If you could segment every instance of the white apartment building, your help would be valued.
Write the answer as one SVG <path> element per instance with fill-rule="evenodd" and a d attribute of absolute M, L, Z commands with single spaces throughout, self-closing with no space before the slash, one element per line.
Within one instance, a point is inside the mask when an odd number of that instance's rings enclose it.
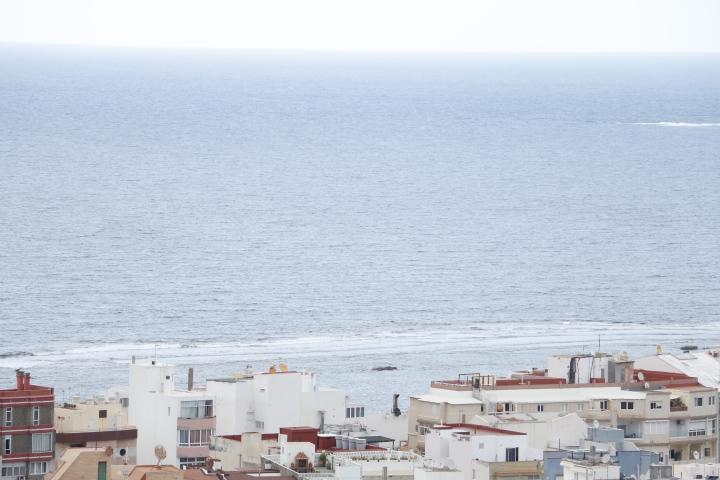
<path fill-rule="evenodd" d="M 543 460 L 543 450 L 528 447 L 528 436 L 523 433 L 499 429 L 481 425 L 467 424 L 456 424 L 432 427 L 425 435 L 425 458 L 443 464 L 447 464 L 463 472 L 464 480 L 488 480 L 490 475 L 489 464 L 537 461 Z"/>
<path fill-rule="evenodd" d="M 470 423 L 493 427 L 499 429 L 525 433 L 528 439 L 528 447 L 543 450 L 549 448 L 567 448 L 579 446 L 587 436 L 588 425 L 580 416 L 574 413 L 515 413 L 511 415 L 487 415 L 475 416 Z"/>
<path fill-rule="evenodd" d="M 203 390 L 178 390 L 175 385 L 175 367 L 171 365 L 161 364 L 154 360 L 149 360 L 130 364 L 128 422 L 137 427 L 137 464 L 153 464 L 157 462 L 154 451 L 156 446 L 160 445 L 164 447 L 167 455 L 163 463 L 178 467 L 198 465 L 202 465 L 209 454 L 209 444 L 216 427 L 216 423 L 214 407 L 215 399 Z"/>
<path fill-rule="evenodd" d="M 319 428 L 327 424 L 346 424 L 347 400 L 344 391 L 318 387 L 315 373 L 310 371 L 291 371 L 284 365 L 272 367 L 266 372 L 254 373 L 249 371 L 227 378 L 208 380 L 205 387 L 196 387 L 189 381 L 189 391 L 176 388 L 174 366 L 148 360 L 130 364 L 128 422 L 138 428 L 137 459 L 139 464 L 155 463 L 154 447 L 161 444 L 167 451 L 167 462 L 179 467 L 203 464 L 209 452 L 212 435 L 235 435 L 249 432 L 276 433 L 283 427 L 295 427 L 306 426 Z M 354 408 L 352 413 L 356 419 L 364 409 Z"/>
<path fill-rule="evenodd" d="M 303 426 L 319 428 L 327 424 L 346 424 L 347 398 L 343 390 L 318 387 L 315 373 L 311 371 L 291 371 L 284 364 L 277 367 L 272 367 L 266 372 L 257 373 L 247 372 L 226 378 L 208 380 L 206 388 L 208 394 L 216 401 L 217 435 L 233 435 L 248 432 L 277 433 L 281 427 L 296 427 Z"/>

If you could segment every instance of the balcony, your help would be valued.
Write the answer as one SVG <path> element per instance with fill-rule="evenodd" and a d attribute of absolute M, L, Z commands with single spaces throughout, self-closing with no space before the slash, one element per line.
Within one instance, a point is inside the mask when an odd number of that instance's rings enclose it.
<path fill-rule="evenodd" d="M 123 428 L 101 429 L 73 431 L 69 432 L 56 433 L 56 442 L 64 444 L 77 444 L 100 441 L 98 442 L 108 441 L 131 440 L 137 438 L 137 429 L 134 427 L 125 427 Z"/>
<path fill-rule="evenodd" d="M 459 382 L 451 381 L 431 381 L 431 388 L 458 391 L 469 391 L 473 390 L 472 384 L 468 383 Z"/>
<path fill-rule="evenodd" d="M 610 410 L 588 409 L 589 410 L 578 411 L 577 414 L 582 417 L 587 419 L 596 420 L 594 419 L 601 420 L 609 420 L 612 416 Z"/>

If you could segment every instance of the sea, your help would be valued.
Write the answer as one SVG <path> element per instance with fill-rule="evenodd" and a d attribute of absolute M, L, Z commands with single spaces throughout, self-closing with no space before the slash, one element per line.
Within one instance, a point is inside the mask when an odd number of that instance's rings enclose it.
<path fill-rule="evenodd" d="M 286 362 L 291 369 L 314 369 L 320 385 L 344 389 L 353 403 L 377 412 L 389 409 L 395 392 L 407 406 L 409 395 L 426 392 L 432 379 L 451 379 L 468 372 L 507 374 L 514 370 L 544 366 L 552 353 L 626 352 L 635 357 L 692 345 L 700 348 L 720 345 L 720 55 L 537 55 L 280 52 L 53 47 L 0 45 L 0 386 L 13 386 L 15 368 L 27 369 L 38 384 L 54 386 L 60 401 L 126 384 L 130 357 L 149 357 L 177 365 L 178 384 L 194 366 L 196 382 Z"/>

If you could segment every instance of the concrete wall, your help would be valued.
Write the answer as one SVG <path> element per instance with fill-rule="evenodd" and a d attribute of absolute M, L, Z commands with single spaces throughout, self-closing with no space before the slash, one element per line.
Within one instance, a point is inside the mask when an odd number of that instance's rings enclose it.
<path fill-rule="evenodd" d="M 103 450 L 75 452 L 71 450 L 60 460 L 57 471 L 50 477 L 50 480 L 97 480 L 100 462 L 105 462 L 107 475 L 107 480 L 115 480 L 114 473 L 111 467 L 111 459 Z"/>

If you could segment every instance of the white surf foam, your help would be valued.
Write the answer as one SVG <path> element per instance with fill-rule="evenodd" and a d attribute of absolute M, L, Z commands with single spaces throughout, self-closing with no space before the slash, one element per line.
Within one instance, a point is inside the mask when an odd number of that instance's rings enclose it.
<path fill-rule="evenodd" d="M 637 122 L 632 124 L 635 125 L 660 126 L 669 127 L 720 127 L 720 123 L 704 122 Z"/>

